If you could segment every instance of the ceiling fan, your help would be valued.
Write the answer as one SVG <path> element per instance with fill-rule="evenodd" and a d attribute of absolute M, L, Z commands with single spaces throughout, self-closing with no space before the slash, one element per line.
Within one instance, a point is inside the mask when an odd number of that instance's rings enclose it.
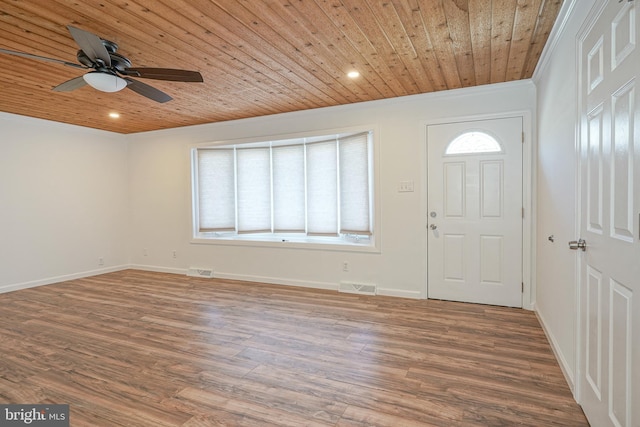
<path fill-rule="evenodd" d="M 146 68 L 132 67 L 129 59 L 117 53 L 118 45 L 87 31 L 68 25 L 67 28 L 80 48 L 77 53 L 77 59 L 80 64 L 32 54 L 0 48 L 1 53 L 39 60 L 58 63 L 68 66 L 83 69 L 92 69 L 93 71 L 67 81 L 53 88 L 54 91 L 63 92 L 72 91 L 88 84 L 98 90 L 105 92 L 115 92 L 127 88 L 156 102 L 163 103 L 172 99 L 169 95 L 151 86 L 131 78 L 133 77 L 182 82 L 204 82 L 200 72 L 177 69 L 159 68 Z"/>

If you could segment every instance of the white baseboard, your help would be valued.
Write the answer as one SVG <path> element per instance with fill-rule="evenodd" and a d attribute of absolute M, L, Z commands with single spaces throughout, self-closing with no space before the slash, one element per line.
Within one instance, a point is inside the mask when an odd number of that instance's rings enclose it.
<path fill-rule="evenodd" d="M 339 287 L 338 283 L 333 283 L 301 280 L 282 278 L 263 276 L 243 275 L 231 273 L 227 273 L 215 271 L 214 278 L 217 278 L 233 280 L 239 280 L 253 282 L 273 284 L 282 285 L 295 286 L 318 289 L 333 290 L 337 291 Z"/>
<path fill-rule="evenodd" d="M 574 373 L 561 350 L 554 336 L 550 331 L 547 326 L 543 316 L 534 305 L 533 309 L 551 346 L 553 352 L 557 360 L 567 382 L 574 396 L 576 395 L 575 386 Z"/>
<path fill-rule="evenodd" d="M 377 295 L 386 296 L 405 298 L 416 299 L 422 299 L 423 297 L 420 291 L 410 291 L 393 289 L 383 288 L 377 288 Z"/>
<path fill-rule="evenodd" d="M 108 273 L 125 270 L 131 267 L 128 265 L 121 265 L 82 272 L 65 275 L 57 276 L 25 282 L 0 286 L 0 293 L 4 293 L 19 290 L 26 289 L 34 287 L 41 286 L 67 281 Z"/>
<path fill-rule="evenodd" d="M 149 265 L 135 264 L 129 264 L 71 274 L 53 277 L 22 283 L 0 286 L 0 293 L 30 288 L 102 274 L 129 269 L 183 275 L 187 275 L 188 269 L 184 268 L 175 268 Z M 214 278 L 235 280 L 310 288 L 337 291 L 339 290 L 339 283 L 314 281 L 303 280 L 275 277 L 237 274 L 233 273 L 227 273 L 215 271 Z M 377 288 L 377 294 L 383 296 L 387 296 L 416 299 L 421 299 L 423 295 L 418 291 L 412 291 L 383 288 Z"/>
<path fill-rule="evenodd" d="M 188 269 L 184 268 L 175 268 L 156 266 L 135 264 L 131 264 L 126 267 L 130 269 L 145 271 L 165 273 L 184 275 L 188 274 L 187 273 Z"/>

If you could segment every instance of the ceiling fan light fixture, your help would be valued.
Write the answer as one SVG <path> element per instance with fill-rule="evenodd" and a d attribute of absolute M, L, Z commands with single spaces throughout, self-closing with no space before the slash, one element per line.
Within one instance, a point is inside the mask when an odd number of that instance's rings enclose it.
<path fill-rule="evenodd" d="M 124 89 L 127 85 L 127 81 L 114 74 L 98 71 L 94 71 L 83 75 L 83 79 L 91 86 L 96 89 L 103 92 L 116 92 Z"/>

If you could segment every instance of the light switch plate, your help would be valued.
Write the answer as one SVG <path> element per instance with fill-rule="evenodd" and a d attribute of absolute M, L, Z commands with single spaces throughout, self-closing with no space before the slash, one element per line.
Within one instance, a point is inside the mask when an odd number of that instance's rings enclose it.
<path fill-rule="evenodd" d="M 398 188 L 398 192 L 413 192 L 414 190 L 414 182 L 412 181 L 400 181 L 399 184 Z"/>

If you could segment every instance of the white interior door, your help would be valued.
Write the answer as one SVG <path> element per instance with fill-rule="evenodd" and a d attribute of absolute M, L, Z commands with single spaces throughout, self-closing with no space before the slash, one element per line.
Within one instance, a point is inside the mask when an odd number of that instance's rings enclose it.
<path fill-rule="evenodd" d="M 639 240 L 640 226 L 640 111 L 637 107 L 637 81 L 640 62 L 637 46 L 638 23 L 637 6 L 634 1 L 600 1 L 601 9 L 586 32 L 580 36 L 580 113 L 581 117 L 580 148 L 580 208 L 579 212 L 580 234 L 587 244 L 584 253 L 579 248 L 580 292 L 578 398 L 591 424 L 595 426 L 640 426 L 640 244 Z"/>
<path fill-rule="evenodd" d="M 522 207 L 522 117 L 433 125 L 427 127 L 428 180 L 428 298 L 518 307 L 522 307 Z"/>

